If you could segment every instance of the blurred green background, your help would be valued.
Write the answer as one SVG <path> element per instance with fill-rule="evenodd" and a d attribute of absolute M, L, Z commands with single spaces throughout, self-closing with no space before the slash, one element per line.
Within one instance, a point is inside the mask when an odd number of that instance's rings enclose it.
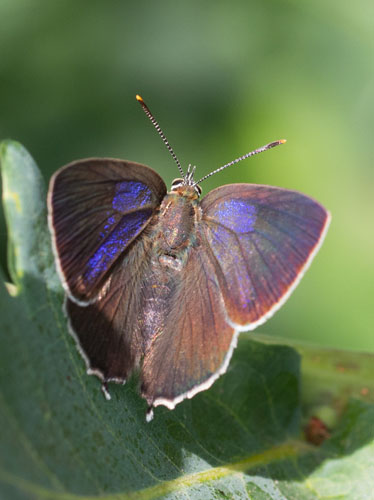
<path fill-rule="evenodd" d="M 374 351 L 374 230 L 373 151 L 374 109 L 374 6 L 373 0 L 343 1 L 266 1 L 262 0 L 186 2 L 174 1 L 149 2 L 61 0 L 57 2 L 18 0 L 0 0 L 0 138 L 17 139 L 27 147 L 48 179 L 57 168 L 75 159 L 93 156 L 120 157 L 144 163 L 156 169 L 169 185 L 178 174 L 173 161 L 134 98 L 137 92 L 142 95 L 159 121 L 183 165 L 196 164 L 200 176 L 254 148 L 276 139 L 287 137 L 287 144 L 244 162 L 208 180 L 203 186 L 204 192 L 226 182 L 251 182 L 275 185 L 302 191 L 318 199 L 333 213 L 332 224 L 324 245 L 309 271 L 288 303 L 260 331 L 324 345 Z M 2 266 L 6 265 L 6 230 L 1 212 L 0 231 L 0 258 Z"/>

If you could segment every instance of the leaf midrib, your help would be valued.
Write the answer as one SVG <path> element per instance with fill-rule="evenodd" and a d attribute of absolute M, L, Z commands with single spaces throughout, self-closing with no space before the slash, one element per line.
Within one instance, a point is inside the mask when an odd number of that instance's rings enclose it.
<path fill-rule="evenodd" d="M 239 461 L 191 474 L 155 485 L 144 489 L 133 492 L 123 492 L 104 495 L 83 495 L 66 492 L 59 492 L 46 488 L 8 472 L 0 467 L 0 480 L 5 483 L 29 494 L 37 496 L 40 498 L 54 500 L 151 500 L 167 494 L 191 487 L 195 485 L 217 480 L 238 473 L 243 473 L 253 468 L 268 465 L 275 462 L 286 459 L 295 458 L 308 452 L 317 451 L 315 448 L 302 441 L 290 440 L 280 445 L 276 446 L 257 454 L 251 455 Z"/>

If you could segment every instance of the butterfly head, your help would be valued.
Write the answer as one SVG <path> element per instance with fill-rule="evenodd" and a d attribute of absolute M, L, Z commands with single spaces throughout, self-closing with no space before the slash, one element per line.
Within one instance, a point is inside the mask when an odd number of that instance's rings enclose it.
<path fill-rule="evenodd" d="M 199 198 L 201 196 L 202 190 L 200 186 L 194 181 L 194 174 L 196 167 L 189 165 L 186 173 L 183 178 L 177 178 L 172 181 L 171 188 L 171 192 L 175 192 L 193 199 Z"/>

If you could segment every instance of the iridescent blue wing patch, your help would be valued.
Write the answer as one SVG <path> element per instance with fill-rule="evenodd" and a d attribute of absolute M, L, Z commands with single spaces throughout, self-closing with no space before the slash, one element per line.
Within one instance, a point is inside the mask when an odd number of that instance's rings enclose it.
<path fill-rule="evenodd" d="M 79 303 L 87 303 L 95 299 L 112 266 L 119 257 L 146 227 L 166 193 L 166 186 L 158 174 L 146 166 L 121 160 L 107 159 L 88 159 L 72 163 L 61 169 L 51 178 L 48 201 L 49 211 L 49 223 L 52 235 L 58 270 L 66 291 L 71 299 Z"/>
<path fill-rule="evenodd" d="M 201 202 L 202 214 L 202 224 L 207 243 L 210 248 L 210 257 L 215 266 L 225 304 L 227 315 L 231 324 L 240 329 L 251 329 L 263 322 L 286 300 L 300 279 L 319 247 L 326 231 L 329 220 L 329 214 L 318 202 L 300 193 L 274 187 L 245 184 L 221 186 L 208 194 Z"/>

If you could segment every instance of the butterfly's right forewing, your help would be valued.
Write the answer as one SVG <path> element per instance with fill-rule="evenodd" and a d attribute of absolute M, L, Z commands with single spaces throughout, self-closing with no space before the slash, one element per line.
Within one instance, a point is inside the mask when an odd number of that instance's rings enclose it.
<path fill-rule="evenodd" d="M 329 214 L 318 202 L 300 193 L 275 187 L 245 184 L 224 185 L 212 191 L 201 201 L 202 217 L 202 227 L 222 292 L 229 321 L 240 329 L 251 329 L 263 322 L 284 302 L 296 285 L 321 244 L 329 222 Z"/>

